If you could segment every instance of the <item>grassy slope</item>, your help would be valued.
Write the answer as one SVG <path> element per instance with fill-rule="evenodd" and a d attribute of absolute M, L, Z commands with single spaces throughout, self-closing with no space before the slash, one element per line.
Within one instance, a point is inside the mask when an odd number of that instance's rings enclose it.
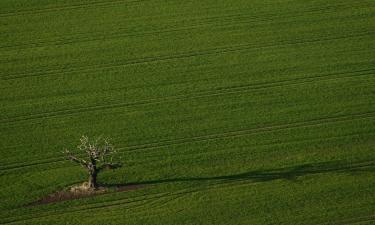
<path fill-rule="evenodd" d="M 357 222 L 370 223 L 374 220 L 375 168 L 375 5 L 373 1 L 273 0 L 216 0 L 168 1 L 154 0 L 138 1 L 2 0 L 0 4 L 0 171 L 0 223 L 51 224 L 78 223 L 111 224 L 200 224 L 345 224 Z M 126 193 L 115 193 L 92 198 L 30 208 L 22 207 L 44 195 L 85 179 L 84 172 L 62 160 L 61 150 L 65 147 L 73 147 L 82 133 L 93 135 L 104 134 L 111 137 L 121 153 L 125 167 L 118 171 L 101 174 L 100 181 L 111 184 L 148 183 L 144 189 Z"/>

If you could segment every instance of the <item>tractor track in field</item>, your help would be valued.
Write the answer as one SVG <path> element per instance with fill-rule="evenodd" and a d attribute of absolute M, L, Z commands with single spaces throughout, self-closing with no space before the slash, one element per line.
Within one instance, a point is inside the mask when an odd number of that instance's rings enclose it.
<path fill-rule="evenodd" d="M 375 221 L 375 215 L 370 215 L 366 216 L 363 216 L 348 218 L 343 219 L 334 221 L 326 222 L 318 222 L 310 225 L 325 225 L 329 224 L 336 225 L 351 225 L 358 224 L 364 222 L 368 222 Z"/>
<path fill-rule="evenodd" d="M 75 4 L 62 6 L 50 7 L 35 9 L 26 10 L 10 12 L 2 13 L 0 14 L 0 18 L 9 17 L 20 16 L 38 14 L 52 12 L 58 12 L 64 10 L 70 10 L 88 8 L 92 8 L 105 7 L 113 5 L 126 4 L 131 4 L 143 2 L 147 1 L 145 0 L 131 0 L 133 1 L 125 0 L 114 0 L 110 1 L 100 1 L 92 2 L 84 4 Z"/>
<path fill-rule="evenodd" d="M 43 165 L 48 165 L 56 163 L 62 163 L 66 161 L 64 156 L 60 156 L 58 157 L 49 157 L 41 159 L 37 159 L 33 161 L 28 161 L 27 165 L 25 162 L 27 161 L 21 162 L 16 162 L 7 164 L 3 164 L 1 168 L 0 169 L 0 177 L 2 171 L 16 170 L 29 167 Z M 305 139 L 293 140 L 285 142 L 279 143 L 270 143 L 258 145 L 258 147 L 274 146 L 282 144 L 300 143 L 308 141 L 308 142 L 322 140 L 327 140 L 347 138 L 355 137 L 362 134 L 363 133 L 353 133 L 351 134 L 344 135 L 338 136 L 333 136 L 322 138 Z M 121 152 L 120 151 L 120 155 L 133 150 L 129 150 L 129 148 L 133 148 L 137 146 L 135 145 L 131 146 L 123 147 L 119 147 L 116 149 L 125 151 Z M 147 150 L 156 149 L 168 146 L 169 145 L 159 145 L 157 146 L 152 146 L 154 147 L 135 149 L 138 150 Z M 366 133 L 369 134 L 375 134 L 374 132 L 370 132 L 372 133 Z M 187 144 L 190 142 L 185 142 L 187 143 L 181 143 L 183 144 Z M 148 163 L 151 161 L 149 160 L 146 162 Z M 174 144 L 177 145 L 182 145 L 180 144 Z M 188 154 L 184 154 L 185 156 Z"/>
<path fill-rule="evenodd" d="M 289 123 L 248 129 L 227 132 L 221 133 L 204 135 L 192 137 L 173 139 L 175 140 L 165 140 L 149 143 L 137 145 L 130 146 L 119 148 L 119 150 L 133 151 L 148 150 L 158 148 L 191 143 L 221 139 L 241 137 L 244 136 L 256 134 L 264 132 L 270 132 L 274 131 L 308 127 L 318 126 L 326 124 L 352 121 L 373 118 L 375 117 L 375 112 L 364 112 L 366 113 L 353 114 L 349 115 L 333 116 L 324 118 L 314 119 L 306 121 Z M 45 159 L 27 163 L 23 165 L 18 165 L 21 163 L 15 163 L 9 164 L 5 166 L 0 167 L 0 172 L 28 167 L 32 166 L 43 165 L 54 163 L 57 163 L 65 161 L 62 155 L 61 157 L 54 157 L 49 159 Z"/>
<path fill-rule="evenodd" d="M 103 36 L 103 32 L 91 33 L 91 36 L 87 36 L 86 32 L 79 32 L 69 38 L 61 39 L 50 40 L 45 38 L 43 39 L 33 39 L 34 42 L 14 45 L 8 45 L 0 46 L 0 49 L 9 50 L 15 50 L 52 46 L 60 46 L 78 43 L 91 42 L 107 40 L 130 37 L 140 37 L 144 36 L 178 32 L 181 31 L 190 31 L 190 30 L 203 28 L 214 25 L 215 28 L 224 28 L 234 26 L 250 24 L 259 26 L 264 25 L 265 22 L 275 21 L 275 23 L 288 23 L 290 22 L 279 22 L 283 19 L 299 18 L 305 16 L 308 14 L 322 13 L 322 11 L 327 11 L 326 14 L 330 14 L 335 12 L 330 7 L 329 9 L 319 10 L 309 10 L 301 12 L 300 11 L 296 12 L 291 16 L 285 17 L 278 14 L 267 14 L 255 16 L 250 16 L 243 13 L 231 14 L 220 16 L 214 16 L 202 18 L 191 18 L 190 20 L 191 26 L 179 26 L 179 24 L 173 24 L 162 28 L 158 30 L 150 31 L 146 32 L 138 31 L 127 33 L 128 29 L 121 27 L 115 30 L 118 32 Z M 352 9 L 351 5 L 342 8 L 341 10 Z M 319 20 L 325 20 L 328 18 L 322 18 Z M 363 16 L 362 14 L 356 16 Z"/>
<path fill-rule="evenodd" d="M 105 70 L 125 67 L 127 66 L 160 62 L 167 61 L 186 59 L 194 57 L 206 56 L 211 55 L 233 53 L 233 52 L 250 51 L 272 48 L 277 47 L 284 47 L 294 45 L 302 45 L 306 44 L 315 43 L 345 39 L 356 38 L 370 36 L 375 34 L 375 32 L 363 32 L 363 33 L 340 36 L 326 38 L 322 37 L 308 40 L 299 40 L 291 42 L 286 40 L 277 42 L 279 43 L 266 44 L 262 46 L 257 46 L 252 43 L 250 44 L 244 44 L 229 46 L 214 48 L 198 51 L 193 51 L 181 53 L 178 53 L 174 55 L 161 55 L 154 57 L 147 57 L 130 60 L 124 63 L 119 63 L 115 64 L 111 63 L 103 64 L 95 66 L 93 65 L 83 66 L 76 69 L 52 70 L 46 72 L 40 73 L 35 73 L 13 74 L 0 77 L 1 80 L 9 80 L 27 78 L 44 76 L 59 75 L 64 74 L 81 72 L 86 73 L 101 70 Z"/>
<path fill-rule="evenodd" d="M 132 213 L 140 214 L 143 213 L 142 207 L 147 207 L 158 208 L 162 207 L 169 203 L 182 198 L 189 194 L 193 194 L 205 191 L 226 188 L 233 188 L 235 186 L 249 185 L 249 181 L 251 181 L 251 185 L 268 181 L 260 179 L 263 176 L 270 176 L 270 180 L 287 179 L 282 174 L 284 169 L 288 169 L 288 167 L 279 169 L 266 171 L 265 173 L 255 174 L 249 174 L 249 179 L 234 178 L 230 175 L 226 176 L 226 175 L 210 178 L 212 177 L 198 179 L 198 181 L 204 181 L 208 179 L 211 183 L 209 183 L 205 186 L 197 188 L 184 188 L 171 192 L 166 192 L 147 194 L 141 196 L 129 197 L 131 198 L 125 197 L 119 199 L 109 200 L 102 202 L 87 203 L 84 205 L 76 205 L 71 207 L 67 210 L 63 209 L 51 212 L 45 211 L 34 213 L 30 216 L 30 214 L 23 217 L 10 217 L 4 218 L 5 221 L 0 223 L 1 224 L 18 222 L 63 215 L 69 214 L 77 212 L 95 210 L 99 209 L 120 207 L 123 209 L 138 209 Z M 369 166 L 373 166 L 374 160 L 369 161 L 362 161 L 337 168 L 324 168 L 321 170 L 312 170 L 305 174 L 305 173 L 296 174 L 295 176 L 299 177 L 307 175 L 327 173 L 344 171 L 351 168 L 358 169 L 365 168 Z M 334 224 L 354 224 L 358 222 L 371 221 L 375 219 L 372 217 L 364 217 L 348 219 L 344 221 L 339 221 Z M 189 181 L 189 178 L 182 178 L 181 181 Z M 152 186 L 155 184 L 149 184 L 143 187 Z M 115 192 L 109 192 L 104 194 L 110 194 Z M 173 180 L 169 182 L 178 182 Z"/>
<path fill-rule="evenodd" d="M 369 112 L 365 113 L 339 116 L 316 119 L 307 121 L 290 123 L 285 124 L 268 126 L 264 127 L 232 131 L 221 133 L 204 135 L 186 138 L 182 138 L 173 140 L 168 140 L 155 142 L 142 145 L 132 146 L 125 148 L 129 151 L 141 150 L 153 148 L 158 147 L 163 147 L 172 145 L 183 144 L 194 142 L 206 141 L 220 139 L 244 136 L 254 134 L 265 132 L 281 130 L 306 127 L 317 126 L 329 123 L 342 122 L 371 118 L 375 117 L 375 112 Z"/>
<path fill-rule="evenodd" d="M 40 119 L 53 118 L 61 116 L 68 116 L 83 113 L 97 111 L 110 110 L 118 108 L 124 108 L 162 104 L 197 99 L 220 96 L 239 94 L 264 89 L 281 87 L 295 85 L 302 85 L 315 82 L 328 81 L 328 80 L 332 81 L 366 76 L 371 75 L 375 75 L 375 69 L 367 69 L 365 70 L 361 70 L 345 72 L 325 74 L 316 76 L 296 78 L 272 82 L 253 84 L 242 85 L 223 88 L 198 92 L 194 95 L 178 95 L 162 98 L 148 99 L 127 103 L 116 103 L 104 105 L 95 105 L 86 107 L 66 109 L 59 110 L 35 114 L 20 116 L 4 119 L 0 119 L 0 122 L 4 124 L 9 123 L 27 122 L 31 120 L 36 120 Z"/>
<path fill-rule="evenodd" d="M 34 215 L 19 219 L 19 218 L 14 219 L 13 217 L 8 217 L 6 221 L 0 224 L 12 223 L 17 222 L 31 220 L 68 214 L 77 212 L 95 210 L 103 208 L 110 208 L 122 206 L 129 204 L 131 205 L 125 209 L 137 209 L 141 208 L 145 206 L 149 206 L 149 204 L 155 205 L 159 204 L 156 201 L 165 200 L 162 204 L 166 204 L 171 201 L 173 201 L 184 195 L 194 193 L 202 190 L 183 189 L 175 192 L 164 192 L 160 193 L 148 194 L 139 197 L 127 198 L 127 197 L 120 199 L 105 201 L 103 206 L 102 203 L 89 203 L 82 206 L 78 205 L 79 206 L 70 207 L 68 211 L 64 211 L 60 210 L 61 211 L 50 213 L 52 212 L 43 212 L 38 215 Z M 138 210 L 136 213 L 141 213 L 143 212 Z M 172 198 L 170 199 L 164 199 L 166 198 Z M 111 194 L 110 192 L 106 194 Z"/>
<path fill-rule="evenodd" d="M 3 171 L 15 170 L 29 167 L 43 165 L 47 165 L 55 163 L 61 163 L 65 161 L 65 157 L 63 156 L 60 156 L 56 157 L 49 157 L 41 159 L 37 159 L 33 161 L 28 161 L 28 164 L 23 164 L 26 162 L 18 162 L 6 164 L 3 164 L 0 168 L 0 172 Z M 322 138 L 299 139 L 280 143 L 272 143 L 257 145 L 259 147 L 273 146 L 283 144 L 300 143 L 308 141 L 327 140 L 347 138 L 353 137 L 363 134 L 361 133 L 353 133 L 351 134 L 344 135 L 338 136 L 333 136 Z M 116 148 L 119 150 L 124 150 L 124 152 L 120 152 L 121 155 L 132 150 L 128 150 L 136 147 L 136 145 L 132 145 L 134 146 L 120 147 Z M 161 148 L 166 146 L 164 145 L 159 145 L 157 146 L 152 146 L 154 147 L 135 149 L 138 150 L 147 150 Z M 366 133 L 369 134 L 375 134 L 375 133 Z M 147 161 L 148 164 L 151 161 Z M 178 145 L 180 144 L 176 144 L 174 145 Z M 184 154 L 185 156 L 188 154 Z M 186 143 L 181 143 L 184 144 Z"/>
<path fill-rule="evenodd" d="M 147 194 L 140 196 L 133 197 L 129 198 L 125 197 L 120 199 L 108 200 L 104 202 L 100 202 L 88 203 L 84 205 L 80 205 L 69 207 L 69 211 L 63 211 L 63 210 L 51 212 L 43 212 L 36 215 L 29 216 L 24 218 L 20 218 L 8 217 L 5 222 L 0 222 L 0 224 L 12 223 L 37 219 L 62 215 L 78 212 L 91 210 L 95 210 L 104 208 L 108 208 L 121 207 L 125 209 L 137 209 L 136 214 L 143 213 L 138 209 L 142 209 L 142 207 L 146 207 L 152 206 L 152 208 L 159 208 L 159 207 L 169 203 L 187 195 L 196 193 L 217 188 L 222 188 L 233 187 L 233 183 L 240 183 L 241 186 L 243 182 L 242 180 L 230 180 L 228 181 L 218 181 L 211 184 L 205 187 L 197 189 L 198 188 L 185 188 L 172 192 L 166 192 Z M 111 194 L 111 192 L 103 194 L 106 195 Z M 128 207 L 126 207 L 127 204 L 132 204 Z M 151 186 L 154 184 L 151 184 L 144 187 Z M 148 201 L 145 204 L 144 201 Z M 252 184 L 259 183 L 256 182 Z"/>
<path fill-rule="evenodd" d="M 26 10 L 7 12 L 0 13 L 0 18 L 20 16 L 38 14 L 53 12 L 58 12 L 68 10 L 72 10 L 92 8 L 98 9 L 98 7 L 102 7 L 115 6 L 123 4 L 135 4 L 148 1 L 146 0 L 114 0 L 110 1 L 99 1 L 87 3 L 75 4 L 70 4 L 52 7 L 37 8 Z M 347 4 L 341 3 L 342 4 L 323 6 L 325 7 L 312 7 L 305 12 L 319 12 L 327 10 L 337 10 L 338 7 L 353 7 L 352 3 Z M 301 11 L 293 11 L 291 12 L 296 14 L 301 13 Z M 261 16 L 266 16 L 270 14 L 266 14 Z M 366 5 L 368 4 L 363 4 Z M 359 5 L 354 5 L 357 6 Z"/>
<path fill-rule="evenodd" d="M 333 224 L 338 225 L 352 225 L 361 223 L 366 222 L 370 222 L 375 221 L 375 215 L 371 215 L 369 216 L 368 216 L 352 218 L 342 221 L 336 222 Z"/>
<path fill-rule="evenodd" d="M 149 215 L 148 209 L 155 209 L 154 213 L 163 212 L 160 216 L 169 216 L 180 212 L 189 207 L 185 204 L 191 201 L 198 205 L 203 201 L 214 201 L 219 199 L 224 206 L 228 206 L 224 200 L 227 198 L 237 201 L 242 204 L 246 204 L 250 201 L 245 201 L 248 195 L 257 194 L 262 188 L 267 191 L 263 186 L 259 186 L 256 190 L 252 190 L 247 193 L 248 189 L 237 189 L 243 185 L 256 185 L 262 182 L 272 181 L 276 179 L 287 179 L 288 172 L 292 173 L 291 180 L 295 177 L 305 177 L 300 180 L 310 179 L 309 175 L 320 174 L 313 177 L 312 183 L 327 180 L 320 178 L 326 176 L 329 178 L 345 179 L 347 176 L 335 176 L 339 173 L 344 173 L 348 175 L 353 172 L 363 173 L 372 172 L 375 167 L 374 161 L 352 162 L 348 161 L 334 168 L 329 162 L 314 162 L 310 164 L 299 164 L 292 167 L 279 168 L 266 170 L 252 171 L 248 171 L 243 174 L 251 174 L 249 177 L 239 176 L 243 173 L 237 174 L 232 174 L 227 171 L 229 175 L 222 175 L 210 177 L 205 177 L 201 174 L 197 177 L 185 177 L 173 179 L 159 180 L 146 180 L 144 183 L 145 187 L 151 187 L 150 191 L 142 192 L 129 196 L 127 194 L 111 195 L 115 192 L 108 193 L 109 196 L 88 201 L 76 202 L 71 202 L 71 204 L 53 206 L 44 208 L 38 207 L 27 209 L 22 209 L 26 206 L 5 207 L 4 211 L 0 213 L 0 224 L 17 223 L 47 223 L 59 219 L 65 219 L 67 223 L 74 221 L 72 217 L 85 212 L 88 216 L 97 213 L 104 218 L 115 219 L 124 219 L 128 216 L 130 220 L 132 217 L 143 216 L 147 218 Z M 373 132 L 372 126 L 375 116 L 375 111 L 363 111 L 363 109 L 370 110 L 374 110 L 370 107 L 362 107 L 364 103 L 368 103 L 368 100 L 352 103 L 356 98 L 350 100 L 349 106 L 359 106 L 359 108 L 354 107 L 346 110 L 333 112 L 326 115 L 323 113 L 316 115 L 316 112 L 312 112 L 313 117 L 297 120 L 297 118 L 283 118 L 276 120 L 266 121 L 262 124 L 250 124 L 244 128 L 230 126 L 222 130 L 218 130 L 219 127 L 209 130 L 200 130 L 196 133 L 192 133 L 192 136 L 183 136 L 186 132 L 180 132 L 180 135 L 176 134 L 171 137 L 160 135 L 159 140 L 153 140 L 152 137 L 159 137 L 151 134 L 151 139 L 141 138 L 133 140 L 136 145 L 120 147 L 121 153 L 128 151 L 145 151 L 153 149 L 176 145 L 180 145 L 198 142 L 212 141 L 216 144 L 215 140 L 226 139 L 242 137 L 247 140 L 248 136 L 261 133 L 279 131 L 283 132 L 288 129 L 293 130 L 291 133 L 297 132 L 306 128 L 313 130 L 312 134 L 298 138 L 292 137 L 294 139 L 302 139 L 308 136 L 317 137 L 328 136 L 334 131 L 343 131 L 333 135 L 345 134 L 348 132 L 353 132 L 353 130 L 344 130 L 351 125 L 362 125 L 369 123 L 365 127 L 358 130 L 364 133 L 369 131 Z M 228 101 L 235 97 L 250 97 L 246 95 L 242 96 L 241 93 L 246 93 L 252 91 L 281 87 L 292 85 L 301 85 L 298 90 L 307 87 L 313 87 L 307 84 L 316 82 L 329 81 L 331 85 L 349 84 L 354 83 L 353 88 L 365 86 L 367 88 L 372 86 L 375 76 L 375 68 L 373 69 L 365 69 L 347 72 L 338 72 L 327 74 L 314 74 L 317 76 L 303 77 L 298 77 L 277 81 L 231 86 L 220 88 L 214 88 L 186 94 L 172 95 L 167 97 L 139 99 L 133 102 L 123 103 L 116 102 L 105 105 L 92 105 L 86 106 L 74 105 L 70 108 L 53 110 L 61 107 L 59 103 L 53 108 L 46 112 L 33 113 L 33 110 L 24 111 L 32 114 L 21 115 L 12 116 L 0 118 L 0 123 L 5 124 L 3 128 L 14 125 L 11 129 L 21 127 L 25 124 L 37 122 L 40 119 L 45 119 L 75 115 L 81 113 L 103 111 L 109 110 L 109 113 L 115 113 L 112 110 L 124 107 L 124 111 L 131 110 L 137 110 L 136 106 L 143 106 L 173 102 L 180 102 L 187 104 L 195 99 L 229 95 Z M 267 43 L 257 46 L 251 43 L 229 45 L 218 48 L 193 50 L 186 52 L 183 51 L 179 52 L 152 56 L 141 58 L 136 58 L 129 61 L 122 59 L 116 62 L 105 62 L 101 64 L 91 66 L 86 64 L 81 66 L 76 62 L 70 69 L 69 67 L 60 69 L 56 67 L 45 71 L 36 69 L 14 74 L 10 74 L 2 73 L 6 76 L 0 76 L 0 80 L 9 81 L 9 85 L 13 85 L 17 83 L 18 79 L 25 79 L 26 83 L 28 78 L 52 79 L 58 75 L 63 75 L 67 74 L 72 76 L 79 72 L 86 73 L 93 71 L 103 71 L 116 68 L 121 68 L 133 65 L 162 62 L 170 60 L 183 60 L 195 57 L 215 55 L 246 51 L 261 50 L 280 46 L 280 50 L 285 46 L 313 43 L 328 41 L 333 41 L 350 38 L 356 38 L 347 42 L 348 46 L 358 41 L 367 41 L 374 36 L 375 32 L 366 31 L 355 33 L 352 29 L 350 34 L 346 34 L 346 36 L 332 38 L 332 34 L 325 38 L 319 37 L 308 37 L 312 40 L 306 40 L 302 37 L 294 40 L 279 40 Z M 324 218 L 314 213 L 308 216 L 313 220 L 324 221 L 325 218 L 332 219 L 338 219 L 332 223 L 340 225 L 347 224 L 355 224 L 365 222 L 375 221 L 375 215 L 369 214 L 373 212 L 363 211 L 361 209 L 368 209 L 367 202 L 361 202 L 360 200 L 367 196 L 361 196 L 358 201 L 358 206 L 360 202 L 360 207 L 351 209 L 352 204 L 346 200 L 351 198 L 347 198 L 336 206 L 331 204 L 331 201 L 337 199 L 342 200 L 342 195 L 354 190 L 348 189 L 353 186 L 346 187 L 345 183 L 337 183 L 327 184 L 327 186 L 317 190 L 314 185 L 309 189 L 315 193 L 331 194 L 331 192 L 337 189 L 342 192 L 336 194 L 333 199 L 328 199 L 327 203 L 323 204 L 323 208 L 327 206 L 327 210 L 334 209 L 344 206 L 341 210 L 341 214 L 352 210 L 348 217 L 339 217 L 340 215 L 329 213 Z M 20 11 L 15 11 L 0 13 L 0 19 L 3 18 L 17 16 L 38 15 L 42 13 L 58 12 L 60 10 L 65 10 L 66 15 L 70 15 L 68 10 L 77 10 L 77 14 L 84 9 L 90 10 L 95 7 L 101 8 L 108 7 L 116 7 L 128 4 L 137 4 L 140 2 L 149 2 L 154 0 L 98 0 L 95 2 L 86 4 L 80 3 L 69 5 L 67 4 L 35 9 L 35 7 Z M 65 161 L 63 156 L 55 157 L 51 154 L 46 154 L 47 158 L 31 161 L 3 164 L 0 167 L 0 176 L 7 175 L 6 179 L 16 174 L 8 174 L 4 171 L 35 166 L 59 163 Z M 359 43 L 350 54 L 354 58 L 360 56 L 359 51 L 367 56 L 371 49 L 365 49 L 366 43 Z M 316 3 L 312 8 L 320 9 L 324 11 L 329 10 L 335 10 L 339 9 L 337 13 L 340 14 L 340 7 L 329 5 L 326 7 L 320 7 Z M 166 32 L 176 32 L 192 29 L 188 27 L 174 31 L 172 30 L 168 31 L 152 32 L 145 34 L 133 34 L 138 36 L 151 35 Z M 264 196 L 255 199 L 268 200 L 270 195 L 283 193 L 276 188 Z M 228 192 L 222 192 L 227 195 L 222 195 L 219 191 L 211 193 L 208 191 L 222 188 L 235 188 Z M 156 160 L 159 150 L 154 154 L 151 152 L 143 160 L 142 164 L 149 159 Z M 343 53 L 348 53 L 349 49 L 336 49 L 324 54 Z M 152 188 L 163 183 L 174 182 L 181 182 L 185 182 L 182 187 L 175 183 L 170 184 L 153 189 Z M 330 133 L 317 136 L 314 132 L 319 132 L 321 127 L 323 130 L 332 129 Z M 338 6 L 347 5 L 349 10 L 350 6 L 355 7 L 358 5 L 352 4 L 345 4 L 345 2 L 337 4 Z M 275 20 L 275 18 L 259 18 L 259 21 L 266 21 Z M 77 39 L 66 42 L 60 43 L 61 45 L 73 43 L 77 43 Z M 81 39 L 80 42 L 102 40 L 96 36 L 96 39 L 88 40 Z M 12 201 L 12 195 L 5 196 L 6 202 Z M 287 13 L 301 15 L 306 12 L 301 11 L 298 13 L 292 11 Z M 44 46 L 41 41 L 35 44 L 29 48 L 38 47 L 34 45 Z M 290 221 L 296 220 L 303 220 L 301 216 L 297 218 L 289 218 Z M 320 43 L 315 46 L 327 47 L 329 45 Z M 13 160 L 17 159 L 16 154 L 12 153 L 11 158 Z M 283 183 L 281 187 L 287 191 L 288 186 Z M 324 17 L 325 12 L 319 11 L 312 11 L 311 13 L 319 12 Z M 83 218 L 83 222 L 89 222 L 90 217 Z M 358 20 L 357 15 L 350 15 L 359 22 L 363 20 Z M 143 139 L 147 143 L 138 144 L 138 141 Z M 255 140 L 255 143 L 260 142 L 268 142 L 268 138 L 266 141 L 262 140 Z M 241 99 L 239 103 L 247 102 L 247 98 Z M 312 57 L 319 57 L 319 54 L 314 54 L 308 55 Z M 300 187 L 305 187 L 311 183 L 303 183 Z M 362 62 L 366 59 L 359 57 L 358 61 Z M 350 144 L 357 144 L 355 138 L 353 138 L 354 142 L 350 142 Z M 237 194 L 237 192 L 241 193 L 241 191 L 245 192 L 247 195 Z M 178 3 L 178 0 L 171 0 L 173 4 Z M 245 152 L 237 152 L 238 155 L 242 156 Z M 262 202 L 260 207 L 269 206 Z M 334 18 L 335 22 L 329 25 L 335 24 L 339 18 Z M 353 180 L 356 181 L 362 181 L 360 177 Z M 235 146 L 236 148 L 243 147 L 247 147 L 247 142 L 245 146 Z M 273 185 L 277 182 L 271 182 L 270 185 L 274 189 Z M 236 206 L 233 202 L 229 202 L 229 206 L 233 205 Z M 286 202 L 288 206 L 295 202 Z M 369 93 L 366 88 L 362 93 Z M 362 187 L 362 182 L 355 186 Z M 281 197 L 278 203 L 281 202 L 285 205 Z M 25 146 L 22 147 L 15 152 L 21 151 Z M 194 151 L 187 150 L 188 155 Z M 118 38 L 115 35 L 106 37 Z M 256 203 L 252 207 L 258 209 Z M 9 87 L 5 85 L 4 89 L 7 90 Z M 341 47 L 345 45 L 340 44 L 336 46 Z M 307 209 L 314 209 L 315 205 Z M 125 216 L 119 218 L 120 213 Z M 291 46 L 292 49 L 300 46 Z M 344 141 L 353 141 L 349 138 Z M 185 159 L 183 154 L 180 160 Z M 298 198 L 299 189 L 296 189 Z M 302 211 L 296 208 L 297 213 Z M 345 41 L 337 41 L 340 43 L 345 43 Z M 307 194 L 303 191 L 301 196 Z M 43 188 L 37 193 L 42 193 Z M 31 69 L 36 66 L 32 64 Z M 233 128 L 239 130 L 228 130 Z M 32 170 L 30 172 L 34 173 L 36 170 Z M 318 28 L 323 30 L 323 26 Z M 290 133 L 285 131 L 285 135 Z M 225 196 L 222 200 L 220 196 Z M 212 205 L 216 208 L 216 203 Z M 354 66 L 362 65 L 359 63 Z M 15 195 L 19 194 L 16 190 Z M 15 62 L 20 59 L 14 59 Z M 335 91 L 342 89 L 333 89 Z M 201 103 L 199 101 L 192 103 Z M 49 43 L 54 44 L 51 40 Z M 233 149 L 232 153 L 236 154 Z M 342 65 L 334 65 L 338 67 Z M 97 97 L 93 95 L 89 97 Z M 369 2 L 369 7 L 372 7 Z M 367 37 L 365 38 L 358 38 L 359 37 Z M 8 46 L 7 49 L 13 46 Z M 28 159 L 32 158 L 22 157 Z M 18 203 L 11 203 L 13 205 Z M 210 182 L 204 183 L 209 180 Z M 226 147 L 226 150 L 230 149 Z M 291 192 L 294 198 L 293 192 Z"/>

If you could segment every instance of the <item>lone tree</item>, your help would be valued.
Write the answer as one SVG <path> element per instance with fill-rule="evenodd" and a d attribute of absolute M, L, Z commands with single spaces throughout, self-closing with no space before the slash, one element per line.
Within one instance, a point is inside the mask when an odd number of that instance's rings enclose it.
<path fill-rule="evenodd" d="M 67 149 L 63 150 L 69 160 L 79 164 L 86 169 L 89 175 L 88 186 L 87 188 L 91 189 L 95 189 L 98 187 L 97 182 L 97 177 L 98 173 L 105 169 L 115 169 L 121 166 L 119 163 L 113 163 L 112 161 L 113 157 L 116 152 L 113 145 L 109 143 L 109 139 L 100 137 L 95 140 L 96 141 L 90 142 L 88 137 L 83 135 L 80 139 L 80 143 L 77 147 L 81 153 L 74 153 Z"/>

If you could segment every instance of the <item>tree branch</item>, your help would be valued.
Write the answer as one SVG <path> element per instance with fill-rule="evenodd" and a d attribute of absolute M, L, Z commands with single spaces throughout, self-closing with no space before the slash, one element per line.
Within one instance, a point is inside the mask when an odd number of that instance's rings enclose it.
<path fill-rule="evenodd" d="M 105 163 L 101 165 L 97 168 L 99 172 L 100 171 L 107 169 L 114 170 L 112 169 L 117 169 L 121 167 L 122 167 L 122 165 L 118 163 Z"/>
<path fill-rule="evenodd" d="M 74 156 L 69 150 L 65 150 L 65 154 L 66 154 L 68 159 L 79 164 L 84 167 L 87 168 L 89 164 L 86 160 L 82 159 L 79 158 Z"/>

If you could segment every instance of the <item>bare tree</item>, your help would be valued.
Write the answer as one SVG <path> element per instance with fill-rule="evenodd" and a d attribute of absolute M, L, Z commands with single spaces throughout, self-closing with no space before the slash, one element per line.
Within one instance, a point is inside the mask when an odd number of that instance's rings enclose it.
<path fill-rule="evenodd" d="M 113 163 L 113 157 L 116 152 L 113 145 L 109 143 L 109 139 L 100 137 L 95 140 L 96 141 L 90 142 L 88 137 L 83 135 L 80 139 L 80 143 L 77 147 L 81 153 L 74 153 L 66 148 L 64 151 L 68 159 L 79 164 L 86 169 L 89 175 L 88 188 L 92 189 L 96 189 L 98 187 L 97 182 L 97 177 L 98 173 L 105 169 L 115 169 L 121 166 L 121 165 L 117 163 Z"/>

